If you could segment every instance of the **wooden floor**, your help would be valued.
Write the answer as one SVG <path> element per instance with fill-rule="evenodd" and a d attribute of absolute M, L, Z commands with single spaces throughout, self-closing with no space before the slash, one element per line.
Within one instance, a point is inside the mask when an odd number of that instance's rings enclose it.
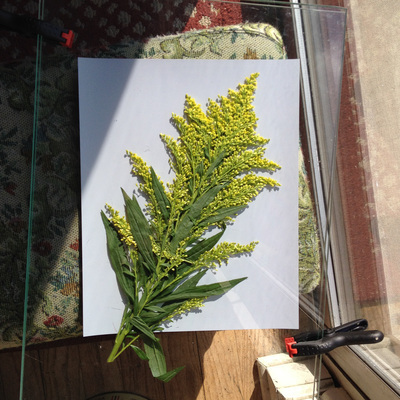
<path fill-rule="evenodd" d="M 31 347 L 26 350 L 24 393 L 24 399 L 35 400 L 83 400 L 100 393 L 112 391 L 127 391 L 141 395 L 151 400 L 240 400 L 262 400 L 257 370 L 255 362 L 258 357 L 283 351 L 283 339 L 288 331 L 260 330 L 242 330 L 240 331 L 172 333 L 161 333 L 159 336 L 165 351 L 169 368 L 187 366 L 169 383 L 163 384 L 152 377 L 145 362 L 141 361 L 133 352 L 127 351 L 112 363 L 105 362 L 113 345 L 113 337 L 76 339 Z M 8 350 L 0 352 L 0 399 L 14 400 L 19 398 L 21 350 Z"/>

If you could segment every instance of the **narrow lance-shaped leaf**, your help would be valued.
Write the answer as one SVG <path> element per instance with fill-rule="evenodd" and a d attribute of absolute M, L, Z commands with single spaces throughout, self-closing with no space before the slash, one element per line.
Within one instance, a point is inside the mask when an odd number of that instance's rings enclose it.
<path fill-rule="evenodd" d="M 162 375 L 155 377 L 158 379 L 166 383 L 170 381 L 173 378 L 182 370 L 186 367 L 183 366 L 182 367 L 178 367 L 170 371 L 169 371 Z"/>
<path fill-rule="evenodd" d="M 146 310 L 147 310 L 158 313 L 163 312 L 165 312 L 165 309 L 161 307 L 157 306 L 153 306 L 147 305 L 143 308 Z"/>
<path fill-rule="evenodd" d="M 179 288 L 172 293 L 167 296 L 158 298 L 158 302 L 167 302 L 179 300 L 185 300 L 193 298 L 201 298 L 219 295 L 222 295 L 247 278 L 240 278 L 238 279 L 211 284 L 193 287 L 183 290 Z"/>
<path fill-rule="evenodd" d="M 109 258 L 112 266 L 117 278 L 118 283 L 125 294 L 131 301 L 133 301 L 132 292 L 131 288 L 130 288 L 126 278 L 124 275 L 124 271 L 129 271 L 128 268 L 129 264 L 126 256 L 125 251 L 116 231 L 111 223 L 103 211 L 101 211 L 101 217 L 106 230 L 107 246 Z"/>
<path fill-rule="evenodd" d="M 219 209 L 215 214 L 203 220 L 199 223 L 199 226 L 211 226 L 209 225 L 215 224 L 224 220 L 228 217 L 234 216 L 236 215 L 246 207 L 246 205 L 238 205 L 240 206 L 235 206 L 223 208 Z"/>
<path fill-rule="evenodd" d="M 137 332 L 145 336 L 149 339 L 155 341 L 157 340 L 154 334 L 149 326 L 138 316 L 134 316 L 129 319 L 129 323 L 130 322 Z"/>
<path fill-rule="evenodd" d="M 140 207 L 135 197 L 130 198 L 122 188 L 122 190 L 126 207 L 126 216 L 132 232 L 132 234 L 136 242 L 138 250 L 143 257 L 144 265 L 154 272 L 156 270 L 150 237 L 152 233 L 149 224 Z"/>
<path fill-rule="evenodd" d="M 149 366 L 154 377 L 164 382 L 170 381 L 175 375 L 181 371 L 185 367 L 180 367 L 168 372 L 167 370 L 165 358 L 162 348 L 158 340 L 156 341 L 151 341 L 145 337 L 144 340 L 144 346 L 146 355 L 149 361 Z"/>
<path fill-rule="evenodd" d="M 201 241 L 195 245 L 189 250 L 186 253 L 187 258 L 191 261 L 194 261 L 198 259 L 201 255 L 207 251 L 212 249 L 218 242 L 222 236 L 225 230 L 224 228 L 224 230 L 208 238 Z"/>
<path fill-rule="evenodd" d="M 167 319 L 175 311 L 186 302 L 184 301 L 177 301 L 162 306 L 163 312 L 142 311 L 141 316 L 143 320 L 144 321 L 150 326 L 158 326 Z"/>
<path fill-rule="evenodd" d="M 164 329 L 159 326 L 169 319 L 171 315 L 175 313 L 183 304 L 184 306 L 185 301 L 178 301 L 176 302 L 170 303 L 163 307 L 166 311 L 163 313 L 159 313 L 143 312 L 142 314 L 143 318 L 149 326 L 156 327 L 152 330 L 156 331 L 160 331 Z"/>
<path fill-rule="evenodd" d="M 175 235 L 171 241 L 170 246 L 173 253 L 177 248 L 180 242 L 188 236 L 193 226 L 196 221 L 200 216 L 203 208 L 210 204 L 215 198 L 218 193 L 225 185 L 218 185 L 213 187 L 201 196 L 192 204 L 190 208 L 184 216 L 179 224 L 176 229 Z"/>
<path fill-rule="evenodd" d="M 207 271 L 206 269 L 197 273 L 193 276 L 188 279 L 179 286 L 179 290 L 182 291 L 187 290 L 193 287 L 196 287 L 197 284 L 206 273 Z"/>
<path fill-rule="evenodd" d="M 165 193 L 163 185 L 162 185 L 154 171 L 152 167 L 151 166 L 150 171 L 151 171 L 152 183 L 153 188 L 157 202 L 158 205 L 165 221 L 168 221 L 170 214 L 171 205 L 169 200 Z"/>
<path fill-rule="evenodd" d="M 192 287 L 195 287 L 202 277 L 206 274 L 207 270 L 205 269 L 187 279 L 179 286 L 179 279 L 175 284 L 168 287 L 163 290 L 162 289 L 155 293 L 151 297 L 148 304 L 155 305 L 160 303 L 160 298 L 166 299 L 170 294 L 179 289 L 181 291 L 186 290 Z M 186 279 L 183 276 L 181 280 Z M 175 287 L 178 286 L 178 289 Z"/>
<path fill-rule="evenodd" d="M 143 337 L 144 346 L 145 352 L 149 360 L 149 365 L 152 372 L 153 376 L 157 377 L 162 375 L 167 372 L 165 356 L 161 347 L 158 339 L 150 341 L 148 337 Z"/>
<path fill-rule="evenodd" d="M 224 159 L 226 155 L 226 154 L 225 150 L 222 150 L 214 159 L 211 163 L 207 170 L 205 174 L 205 176 L 211 176 L 211 175 L 214 171 L 214 170 L 218 168 Z"/>
<path fill-rule="evenodd" d="M 141 349 L 138 347 L 134 345 L 131 345 L 132 350 L 133 349 L 140 359 L 145 360 L 143 361 L 148 361 L 149 359 L 145 352 Z"/>

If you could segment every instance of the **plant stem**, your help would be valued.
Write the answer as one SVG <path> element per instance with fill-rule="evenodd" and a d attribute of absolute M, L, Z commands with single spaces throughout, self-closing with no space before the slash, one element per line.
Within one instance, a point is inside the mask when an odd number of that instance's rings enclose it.
<path fill-rule="evenodd" d="M 119 350 L 123 343 L 125 339 L 127 334 L 129 333 L 129 329 L 125 327 L 125 328 L 119 331 L 116 337 L 114 345 L 112 350 L 107 360 L 107 362 L 111 362 L 115 360 L 126 348 L 128 346 L 125 346 L 120 352 Z"/>

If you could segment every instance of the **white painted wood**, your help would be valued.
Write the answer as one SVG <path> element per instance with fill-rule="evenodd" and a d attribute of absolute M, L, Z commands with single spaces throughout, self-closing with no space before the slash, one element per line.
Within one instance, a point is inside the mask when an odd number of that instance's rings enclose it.
<path fill-rule="evenodd" d="M 262 357 L 257 360 L 260 377 L 263 400 L 304 400 L 312 398 L 314 391 L 314 384 L 316 372 L 315 362 L 315 358 L 302 358 L 295 361 L 286 354 L 277 354 L 272 356 Z M 333 386 L 333 382 L 329 373 L 322 365 L 320 380 L 320 390 L 323 391 Z"/>

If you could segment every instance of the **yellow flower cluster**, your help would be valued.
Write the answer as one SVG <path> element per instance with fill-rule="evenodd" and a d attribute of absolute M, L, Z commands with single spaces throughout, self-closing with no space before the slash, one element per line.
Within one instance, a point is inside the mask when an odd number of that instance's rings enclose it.
<path fill-rule="evenodd" d="M 243 205 L 244 206 L 251 202 L 258 194 L 261 190 L 267 186 L 273 187 L 280 185 L 277 181 L 269 177 L 260 176 L 255 174 L 248 174 L 240 178 L 235 179 L 225 188 L 219 192 L 215 199 L 204 211 L 204 218 L 211 216 L 221 208 L 237 206 Z"/>
<path fill-rule="evenodd" d="M 276 163 L 264 158 L 265 146 L 269 140 L 262 137 L 255 132 L 257 119 L 252 106 L 258 73 L 254 73 L 244 83 L 238 86 L 238 91 L 229 90 L 227 97 L 219 96 L 217 101 L 209 100 L 207 112 L 203 112 L 200 105 L 190 96 L 186 95 L 185 117 L 178 116 L 173 113 L 173 120 L 180 136 L 177 140 L 167 136 L 161 135 L 171 154 L 170 165 L 176 174 L 176 178 L 169 188 L 177 208 L 181 210 L 193 203 L 197 197 L 206 192 L 211 186 L 228 182 L 245 172 L 257 169 L 273 171 L 281 167 Z M 264 180 L 265 184 L 275 186 L 278 182 L 271 180 Z M 224 152 L 220 163 L 214 163 Z"/>
<path fill-rule="evenodd" d="M 168 321 L 171 322 L 173 318 L 183 314 L 189 313 L 191 311 L 199 308 L 204 307 L 203 300 L 204 302 L 205 298 L 203 299 L 193 298 L 195 299 L 190 299 L 186 301 L 180 306 L 163 321 L 164 322 Z"/>
<path fill-rule="evenodd" d="M 165 193 L 172 206 L 168 224 L 164 223 L 153 188 L 150 168 L 140 156 L 127 150 L 132 166 L 132 172 L 141 179 L 139 187 L 149 197 L 148 211 L 152 219 L 152 225 L 155 229 L 155 238 L 151 238 L 155 254 L 163 254 L 169 266 L 176 265 L 171 254 L 167 258 L 165 250 L 169 247 L 162 246 L 163 238 L 173 235 L 182 217 L 201 196 L 217 185 L 225 186 L 203 209 L 198 219 L 200 222 L 218 215 L 219 210 L 232 207 L 245 206 L 255 198 L 261 190 L 267 186 L 273 187 L 280 185 L 275 179 L 259 175 L 254 171 L 275 171 L 280 168 L 279 164 L 265 158 L 265 146 L 269 141 L 256 133 L 257 120 L 252 104 L 257 84 L 258 73 L 253 73 L 244 83 L 239 85 L 237 90 L 230 89 L 227 96 L 219 96 L 217 101 L 209 100 L 206 113 L 203 112 L 201 106 L 187 94 L 183 118 L 173 113 L 172 120 L 179 133 L 178 139 L 165 135 L 160 135 L 170 153 L 170 165 L 175 174 L 175 178 L 172 183 L 167 185 Z M 217 222 L 213 218 L 208 225 L 195 223 L 186 240 L 182 241 L 182 245 L 198 238 L 212 225 L 223 226 L 224 222 L 232 221 L 233 214 Z M 226 254 L 237 249 L 226 247 Z M 223 251 L 223 247 L 219 247 L 219 252 Z M 217 260 L 224 258 L 220 254 Z"/>
<path fill-rule="evenodd" d="M 106 208 L 109 213 L 111 217 L 111 221 L 117 230 L 123 243 L 129 246 L 136 246 L 136 243 L 133 237 L 131 232 L 130 227 L 124 216 L 120 216 L 119 211 L 114 209 L 113 207 L 106 203 Z"/>
<path fill-rule="evenodd" d="M 216 175 L 219 176 L 221 181 L 223 181 L 225 177 L 229 179 L 233 176 L 237 176 L 239 174 L 243 172 L 250 171 L 253 169 L 261 169 L 265 170 L 274 171 L 280 168 L 278 164 L 274 162 L 264 158 L 265 148 L 260 147 L 253 150 L 246 150 L 233 154 L 227 158 L 222 167 L 217 171 Z"/>
<path fill-rule="evenodd" d="M 257 126 L 257 119 L 253 109 L 252 103 L 256 86 L 256 80 L 259 74 L 252 74 L 244 84 L 239 85 L 237 91 L 230 89 L 228 92 L 228 97 L 223 96 L 219 96 L 218 101 L 210 101 L 207 112 L 207 117 L 214 121 L 215 131 L 213 134 L 213 146 L 216 148 L 224 148 L 228 154 L 240 152 L 250 146 L 260 146 L 268 143 L 268 140 L 263 138 L 255 133 L 255 129 Z"/>
<path fill-rule="evenodd" d="M 139 184 L 140 189 L 149 195 L 153 195 L 154 193 L 152 188 L 150 168 L 144 160 L 138 155 L 128 150 L 126 152 L 131 162 L 132 174 L 139 177 L 142 180 Z"/>
<path fill-rule="evenodd" d="M 151 218 L 150 222 L 155 234 L 151 239 L 153 251 L 158 256 L 162 255 L 164 261 L 171 269 L 177 265 L 177 261 L 172 254 L 167 255 L 168 245 L 184 216 L 199 199 L 212 188 L 218 185 L 223 185 L 222 189 L 204 205 L 186 239 L 181 241 L 180 247 L 201 237 L 205 231 L 213 225 L 222 226 L 236 215 L 225 215 L 221 220 L 217 221 L 220 210 L 243 206 L 244 207 L 254 199 L 264 187 L 280 186 L 275 179 L 259 175 L 256 171 L 268 171 L 273 172 L 280 168 L 279 164 L 265 158 L 265 146 L 269 141 L 256 133 L 257 120 L 252 104 L 257 84 L 258 73 L 253 73 L 235 90 L 229 89 L 228 96 L 219 96 L 216 102 L 209 99 L 206 114 L 201 107 L 191 96 L 186 95 L 184 117 L 173 114 L 172 119 L 179 134 L 178 139 L 165 135 L 160 135 L 170 153 L 170 165 L 175 174 L 173 182 L 165 187 L 165 195 L 170 203 L 168 221 L 165 220 L 153 186 L 151 169 L 141 157 L 130 151 L 126 151 L 132 166 L 132 173 L 139 177 L 139 189 L 148 196 L 147 210 Z M 129 234 L 129 227 L 125 219 L 109 206 L 109 210 L 112 216 L 112 221 L 127 244 L 134 241 Z M 237 249 L 226 247 L 226 254 Z M 224 259 L 220 253 L 216 260 Z M 219 252 L 223 251 L 223 247 L 218 247 Z"/>
<path fill-rule="evenodd" d="M 246 245 L 241 245 L 236 243 L 230 242 L 222 242 L 212 249 L 202 255 L 196 262 L 196 266 L 200 267 L 216 268 L 222 264 L 228 262 L 228 259 L 233 256 L 242 254 L 251 253 L 254 249 L 258 242 L 252 242 Z"/>

